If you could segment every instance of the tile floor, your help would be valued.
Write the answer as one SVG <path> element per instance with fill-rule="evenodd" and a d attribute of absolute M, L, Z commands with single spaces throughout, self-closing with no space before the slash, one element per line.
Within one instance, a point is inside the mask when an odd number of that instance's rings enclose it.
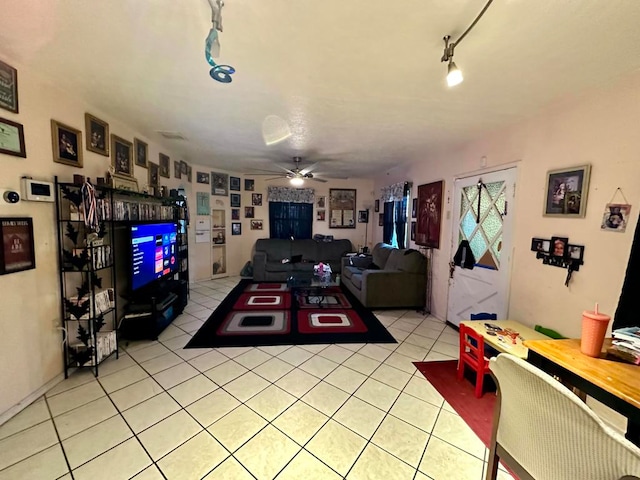
<path fill-rule="evenodd" d="M 0 480 L 15 479 L 230 479 L 349 479 L 482 480 L 489 451 L 413 365 L 411 361 L 452 359 L 457 357 L 457 333 L 441 322 L 409 310 L 380 311 L 375 314 L 400 343 L 394 344 L 351 344 L 208 349 L 181 349 L 236 283 L 238 277 L 194 284 L 188 309 L 163 332 L 158 340 L 123 344 L 120 359 L 110 359 L 101 366 L 98 380 L 87 370 L 76 372 L 0 428 Z M 500 470 L 500 480 L 512 478 Z"/>

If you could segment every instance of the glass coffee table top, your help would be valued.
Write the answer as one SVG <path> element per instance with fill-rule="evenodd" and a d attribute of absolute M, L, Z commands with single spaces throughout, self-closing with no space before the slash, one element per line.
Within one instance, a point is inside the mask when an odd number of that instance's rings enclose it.
<path fill-rule="evenodd" d="M 290 287 L 315 287 L 324 288 L 338 285 L 335 274 L 325 275 L 319 275 L 313 272 L 296 272 L 287 279 L 287 285 Z"/>

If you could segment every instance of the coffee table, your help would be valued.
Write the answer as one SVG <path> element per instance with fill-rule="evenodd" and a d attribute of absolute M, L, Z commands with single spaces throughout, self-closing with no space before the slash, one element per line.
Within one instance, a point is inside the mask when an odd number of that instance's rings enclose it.
<path fill-rule="evenodd" d="M 295 291 L 306 291 L 309 303 L 317 304 L 318 308 L 324 308 L 330 305 L 326 302 L 326 289 L 329 287 L 338 286 L 335 274 L 320 276 L 313 272 L 296 272 L 287 279 L 287 285 Z"/>

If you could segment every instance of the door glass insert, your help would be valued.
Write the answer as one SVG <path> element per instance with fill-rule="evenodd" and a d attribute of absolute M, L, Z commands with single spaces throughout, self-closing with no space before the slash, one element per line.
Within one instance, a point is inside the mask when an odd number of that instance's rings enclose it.
<path fill-rule="evenodd" d="M 475 185 L 464 187 L 461 192 L 460 232 L 459 236 L 460 240 L 468 240 L 476 260 L 476 265 L 486 268 L 498 270 L 500 265 L 503 218 L 506 206 L 506 186 L 504 180 L 485 184 L 480 189 Z M 480 205 L 478 210 L 478 195 L 480 195 Z"/>

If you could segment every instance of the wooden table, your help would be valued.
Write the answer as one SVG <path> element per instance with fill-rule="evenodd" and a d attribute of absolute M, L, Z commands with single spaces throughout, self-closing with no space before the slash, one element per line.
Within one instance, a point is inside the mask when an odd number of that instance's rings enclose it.
<path fill-rule="evenodd" d="M 556 375 L 566 382 L 603 403 L 628 418 L 626 437 L 640 447 L 640 367 L 631 364 L 605 359 L 605 349 L 611 345 L 611 340 L 606 338 L 600 358 L 594 358 L 580 353 L 580 339 L 569 339 L 565 340 L 526 341 L 525 344 L 529 349 L 528 361 L 549 374 Z"/>
<path fill-rule="evenodd" d="M 511 354 L 519 357 L 523 359 L 527 359 L 528 353 L 528 349 L 524 346 L 523 341 L 532 340 L 548 340 L 549 337 L 521 324 L 517 321 L 509 320 L 491 321 L 493 320 L 482 320 L 480 321 L 464 321 L 460 323 L 470 328 L 483 337 L 485 342 L 498 351 Z M 512 339 L 507 336 L 489 334 L 490 330 L 485 327 L 485 323 L 491 324 L 504 329 L 511 329 L 519 333 L 520 337 L 516 339 L 516 344 L 512 343 Z"/>

